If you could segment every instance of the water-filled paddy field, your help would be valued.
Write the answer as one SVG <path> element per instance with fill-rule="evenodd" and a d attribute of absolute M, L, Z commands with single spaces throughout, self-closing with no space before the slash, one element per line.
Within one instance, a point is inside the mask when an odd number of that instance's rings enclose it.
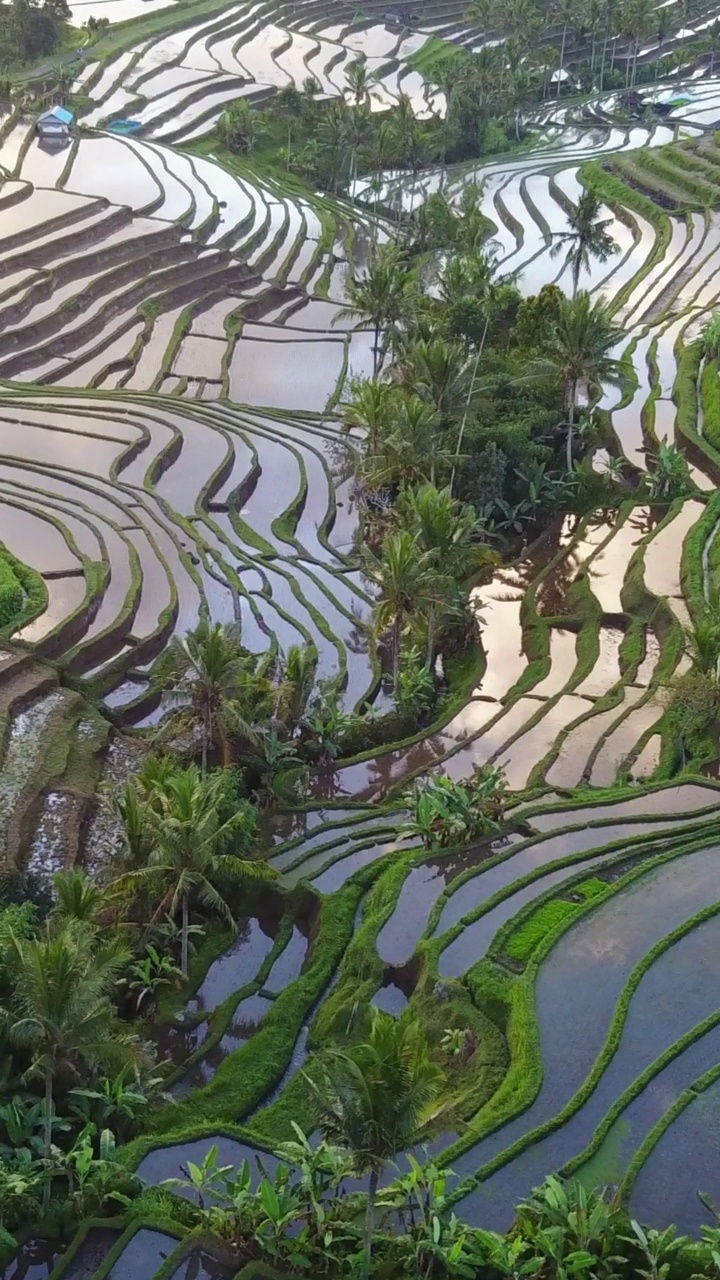
<path fill-rule="evenodd" d="M 720 789 L 710 777 L 669 775 L 665 685 L 691 664 L 685 632 L 712 588 L 720 460 L 704 427 L 701 396 L 688 405 L 677 367 L 720 295 L 716 213 L 638 210 L 618 199 L 602 206 L 619 249 L 586 282 L 623 323 L 628 382 L 601 397 L 616 455 L 634 472 L 652 471 L 662 438 L 687 450 L 695 492 L 671 504 L 639 504 L 560 518 L 512 564 L 499 565 L 474 589 L 483 659 L 461 705 L 424 733 L 317 773 L 305 813 L 278 821 L 269 857 L 278 886 L 200 973 L 177 1017 L 155 1027 L 156 1048 L 170 1060 L 172 1094 L 130 1156 L 141 1176 L 154 1185 L 218 1142 L 222 1163 L 269 1152 L 288 1116 L 309 1119 L 301 1081 L 334 1021 L 355 1003 L 424 1015 L 439 983 L 482 1025 L 476 1075 L 434 1145 L 453 1171 L 459 1213 L 478 1225 L 505 1230 L 517 1202 L 554 1170 L 617 1186 L 639 1219 L 696 1233 L 704 1217 L 695 1191 L 717 1193 L 719 1033 Z M 344 710 L 388 704 L 369 583 L 358 570 L 358 514 L 349 479 L 353 445 L 338 408 L 353 376 L 373 373 L 373 336 L 343 317 L 347 274 L 366 259 L 370 242 L 396 234 L 358 183 L 356 200 L 305 192 L 240 161 L 232 169 L 180 147 L 210 131 L 227 101 L 271 93 L 310 74 L 330 97 L 348 90 L 347 67 L 360 56 L 377 76 L 377 109 L 407 92 L 420 116 L 446 105 L 408 61 L 443 22 L 411 34 L 308 5 L 288 18 L 252 4 L 200 16 L 81 69 L 87 126 L 61 157 L 39 149 L 31 122 L 14 113 L 0 121 L 0 543 L 33 571 L 42 588 L 0 665 L 0 713 L 6 726 L 0 770 L 0 827 L 7 858 L 45 878 L 78 861 L 102 875 L 117 831 L 103 789 L 129 776 L 162 712 L 148 672 L 159 653 L 203 618 L 241 624 L 245 646 L 256 653 L 313 643 L 320 676 L 342 681 Z M 546 111 L 534 148 L 485 163 L 386 176 L 382 207 L 408 208 L 441 186 L 455 199 L 479 180 L 499 262 L 529 295 L 551 281 L 571 285 L 550 248 L 582 186 L 585 161 L 647 152 L 672 140 L 675 122 L 692 138 L 720 106 L 720 81 L 703 80 L 686 115 L 641 126 L 623 120 L 610 97 L 575 114 L 562 106 Z M 404 784 L 431 771 L 463 781 L 488 762 L 503 765 L 514 797 L 501 834 L 468 849 L 427 852 L 402 832 Z M 122 1236 L 92 1226 L 64 1254 L 62 1280 L 90 1280 L 108 1255 L 111 1277 L 171 1275 L 177 1280 L 224 1275 L 216 1259 L 148 1226 Z M 47 1280 L 60 1253 L 31 1239 L 5 1280 Z M 537 1048 L 532 1070 L 521 1068 L 506 1020 L 519 1008 Z M 145 129 L 132 141 L 103 130 L 130 102 Z M 112 21 L 160 8 L 103 0 Z M 447 18 L 452 38 L 473 49 L 478 30 Z M 481 1008 L 485 990 L 494 991 L 497 1024 Z M 365 962 L 359 981 L 352 938 L 361 940 Z M 552 918 L 532 949 L 532 923 Z"/>

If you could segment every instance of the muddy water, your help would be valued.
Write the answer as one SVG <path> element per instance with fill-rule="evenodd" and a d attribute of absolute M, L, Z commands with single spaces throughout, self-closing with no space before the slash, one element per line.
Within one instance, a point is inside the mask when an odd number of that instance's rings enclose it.
<path fill-rule="evenodd" d="M 654 831 L 667 829 L 672 832 L 672 823 L 659 820 L 654 822 L 628 822 L 594 828 L 590 827 L 552 836 L 528 846 L 463 883 L 446 901 L 433 937 L 438 937 L 500 891 L 511 889 L 515 882 L 541 867 L 551 867 L 555 862 L 584 851 L 588 852 L 623 839 L 634 840 Z M 445 958 L 456 946 L 458 956 L 474 954 L 475 946 L 464 941 L 469 931 L 477 929 L 477 937 L 483 936 L 486 946 L 494 935 L 495 929 L 485 938 L 486 929 L 484 923 L 488 918 L 488 914 L 467 928 L 463 934 L 442 954 Z M 530 898 L 541 892 L 544 881 L 536 881 Z M 445 959 L 441 963 L 455 964 L 455 960 Z M 505 918 L 515 914 L 514 909 Z"/>
<path fill-rule="evenodd" d="M 551 1170 L 555 1170 L 584 1148 L 610 1106 L 654 1060 L 677 1040 L 716 1010 L 717 1001 L 712 975 L 709 984 L 703 980 L 708 969 L 711 975 L 720 968 L 717 956 L 720 939 L 720 921 L 716 918 L 700 926 L 659 957 L 643 977 L 631 1003 L 618 1049 L 588 1101 L 561 1129 L 522 1153 L 504 1170 L 490 1181 L 493 1225 L 499 1227 L 496 1217 L 499 1192 L 511 1198 L 499 1210 L 511 1220 L 512 1205 L 525 1196 Z M 646 1215 L 642 1220 L 652 1222 L 653 1218 Z"/>
<path fill-rule="evenodd" d="M 39 1238 L 30 1240 L 23 1244 L 11 1262 L 0 1272 L 0 1280 L 47 1280 L 58 1260 L 64 1251 L 64 1247 L 56 1241 Z"/>
<path fill-rule="evenodd" d="M 331 893 L 342 887 L 348 878 L 358 870 L 384 856 L 412 844 L 413 840 L 395 840 L 388 842 L 382 842 L 354 851 L 316 876 L 312 877 L 314 886 L 320 893 Z"/>
<path fill-rule="evenodd" d="M 130 1240 L 108 1273 L 108 1280 L 126 1280 L 131 1277 L 135 1280 L 150 1280 L 178 1245 L 178 1238 L 165 1233 L 142 1227 Z"/>
<path fill-rule="evenodd" d="M 572 787 L 578 785 L 585 773 L 590 755 L 599 740 L 629 707 L 643 696 L 644 690 L 633 687 L 628 687 L 623 690 L 623 697 L 621 703 L 612 708 L 590 716 L 570 731 L 562 743 L 556 760 L 546 772 L 545 779 L 549 785 L 559 787 Z M 585 708 L 582 700 L 578 699 L 578 715 L 582 715 Z"/>
<path fill-rule="evenodd" d="M 611 1127 L 597 1152 L 578 1169 L 575 1175 L 587 1189 L 621 1181 L 636 1150 L 652 1129 L 662 1118 L 679 1095 L 720 1060 L 720 1027 L 715 1027 L 671 1061 L 648 1084 L 637 1097 L 625 1107 Z M 683 1161 L 683 1149 L 673 1147 L 674 1157 L 679 1160 L 682 1172 L 678 1187 L 682 1197 L 687 1174 Z M 634 1194 L 640 1198 L 646 1195 L 645 1174 L 641 1171 Z M 642 1221 L 661 1226 L 654 1218 L 654 1189 L 653 1185 L 653 1204 L 647 1212 L 643 1212 Z M 677 1221 L 677 1210 L 672 1191 L 669 1201 L 673 1206 L 670 1221 Z"/>
<path fill-rule="evenodd" d="M 591 589 L 605 615 L 617 615 L 623 612 L 621 594 L 628 563 L 634 551 L 652 526 L 654 519 L 650 507 L 636 507 L 606 546 L 595 555 L 588 566 L 588 576 Z"/>
<path fill-rule="evenodd" d="M 90 1280 L 95 1272 L 117 1241 L 121 1233 L 119 1230 L 93 1227 L 85 1236 L 76 1253 L 63 1272 L 64 1280 Z"/>
<path fill-rule="evenodd" d="M 642 815 L 651 818 L 666 815 L 670 818 L 693 813 L 703 809 L 720 806 L 720 789 L 696 784 L 683 784 L 665 787 L 654 792 L 614 803 L 572 808 L 534 815 L 531 820 L 532 826 L 541 831 L 551 831 L 559 827 L 589 822 L 593 823 Z"/>
<path fill-rule="evenodd" d="M 408 998 L 399 986 L 393 983 L 389 983 L 380 987 L 371 998 L 370 1003 L 376 1007 L 396 1017 L 400 1015 L 408 1005 Z"/>
<path fill-rule="evenodd" d="M 541 617 L 558 617 L 568 614 L 567 593 L 582 566 L 605 538 L 610 534 L 613 526 L 598 512 L 589 518 L 582 534 L 569 548 L 567 553 L 545 577 L 540 585 L 536 594 L 536 609 Z M 572 538 L 577 522 L 571 517 L 567 517 L 563 529 L 563 538 L 568 539 Z"/>
<path fill-rule="evenodd" d="M 655 733 L 647 742 L 637 757 L 631 768 L 631 775 L 635 780 L 642 781 L 648 780 L 659 764 L 660 760 L 662 741 L 661 735 Z"/>
<path fill-rule="evenodd" d="M 576 695 L 594 698 L 602 698 L 620 679 L 619 652 L 626 633 L 618 628 L 602 626 L 599 633 L 599 654 L 593 669 L 574 690 Z"/>
<path fill-rule="evenodd" d="M 181 1077 L 171 1089 L 172 1095 L 177 1098 L 185 1097 L 194 1090 L 204 1087 L 212 1080 L 218 1069 L 230 1054 L 243 1047 L 258 1030 L 263 1018 L 272 1005 L 272 1001 L 256 993 L 240 1002 L 226 1031 L 220 1040 Z"/>
<path fill-rule="evenodd" d="M 682 548 L 686 536 L 697 522 L 705 508 L 703 503 L 690 498 L 684 504 L 674 519 L 657 534 L 648 545 L 645 554 L 644 579 L 648 591 L 657 596 L 682 596 L 682 589 L 680 579 Z"/>
<path fill-rule="evenodd" d="M 171 1280 L 228 1280 L 235 1269 L 222 1264 L 218 1259 L 203 1251 L 193 1250 L 189 1256 L 172 1275 Z"/>
<path fill-rule="evenodd" d="M 378 934 L 377 949 L 380 958 L 387 964 L 397 966 L 405 964 L 412 956 L 427 924 L 431 909 L 445 886 L 448 868 L 442 863 L 430 863 L 410 869 L 404 882 L 393 913 Z"/>
<path fill-rule="evenodd" d="M 87 588 L 84 576 L 73 576 L 45 580 L 48 593 L 48 606 L 40 616 L 17 633 L 17 638 L 30 643 L 36 643 L 45 638 L 52 631 L 66 621 L 79 609 L 86 597 Z"/>
<path fill-rule="evenodd" d="M 548 709 L 542 719 L 519 738 L 508 748 L 498 754 L 498 762 L 505 771 L 508 786 L 513 790 L 520 790 L 527 786 L 531 774 L 536 766 L 549 752 L 558 734 L 578 716 L 578 700 L 571 694 L 562 697 Z"/>
<path fill-rule="evenodd" d="M 292 933 L 288 942 L 273 964 L 271 971 L 264 985 L 266 990 L 279 994 L 299 976 L 307 955 L 308 947 L 308 938 L 294 925 Z"/>
<path fill-rule="evenodd" d="M 575 649 L 577 637 L 575 632 L 554 628 L 550 632 L 550 669 L 547 676 L 538 684 L 533 687 L 532 691 L 533 695 L 550 697 L 560 692 L 571 677 L 575 664 Z"/>
<path fill-rule="evenodd" d="M 233 993 L 249 982 L 253 980 L 261 964 L 272 948 L 277 926 L 272 917 L 261 920 L 253 918 L 247 922 L 240 932 L 236 941 L 227 952 L 212 963 L 197 993 L 187 1004 L 188 1013 L 211 1012 Z"/>
<path fill-rule="evenodd" d="M 605 740 L 593 764 L 590 779 L 591 786 L 610 786 L 616 776 L 624 767 L 626 759 L 640 738 L 661 719 L 665 712 L 665 706 L 656 698 L 652 698 L 649 702 L 631 712 Z"/>
<path fill-rule="evenodd" d="M 605 1040 L 618 997 L 632 969 L 656 943 L 720 895 L 720 860 L 715 846 L 654 869 L 581 919 L 560 939 L 540 969 L 536 983 L 536 998 L 544 1076 L 540 1092 L 530 1109 L 504 1127 L 500 1133 L 491 1135 L 455 1162 L 456 1172 L 469 1173 L 561 1110 L 583 1082 Z M 518 1200 L 514 1193 L 517 1160 L 461 1202 L 459 1213 L 473 1222 L 482 1212 L 486 1225 L 495 1226 L 488 1216 L 489 1207 L 504 1219 Z"/>

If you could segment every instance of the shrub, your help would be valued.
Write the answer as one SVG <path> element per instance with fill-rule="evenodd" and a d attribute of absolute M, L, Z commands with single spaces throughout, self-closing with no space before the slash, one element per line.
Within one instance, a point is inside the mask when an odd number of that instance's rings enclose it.
<path fill-rule="evenodd" d="M 22 613 L 24 601 L 24 591 L 11 562 L 7 559 L 5 555 L 0 553 L 0 626 L 4 626 L 13 621 Z"/>

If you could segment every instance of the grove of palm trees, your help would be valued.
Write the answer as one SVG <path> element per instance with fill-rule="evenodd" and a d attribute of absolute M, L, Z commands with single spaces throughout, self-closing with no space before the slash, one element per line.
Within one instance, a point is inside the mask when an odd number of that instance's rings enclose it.
<path fill-rule="evenodd" d="M 423 0 L 415 6 L 316 0 L 82 0 L 63 6 L 13 1 L 7 13 L 0 142 L 0 1195 L 0 1280 L 291 1280 L 294 1276 L 493 1280 L 715 1280 L 720 1264 L 720 859 L 720 234 L 720 17 L 702 4 L 640 0 Z"/>

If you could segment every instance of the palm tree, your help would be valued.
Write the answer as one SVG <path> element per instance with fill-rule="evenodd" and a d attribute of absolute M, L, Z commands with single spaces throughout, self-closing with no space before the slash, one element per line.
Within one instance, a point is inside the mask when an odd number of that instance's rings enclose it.
<path fill-rule="evenodd" d="M 632 0 L 626 11 L 623 26 L 623 31 L 632 41 L 632 56 L 627 68 L 626 79 L 626 85 L 629 79 L 630 86 L 634 87 L 638 54 L 641 41 L 651 33 L 656 11 L 652 0 Z"/>
<path fill-rule="evenodd" d="M 57 872 L 54 878 L 56 904 L 53 910 L 53 917 L 60 920 L 82 922 L 92 925 L 97 924 L 106 905 L 105 897 L 102 889 L 88 877 L 85 871 L 78 867 Z"/>
<path fill-rule="evenodd" d="M 406 490 L 401 496 L 398 506 L 400 518 L 414 536 L 421 551 L 431 556 L 437 568 L 437 590 L 429 593 L 424 608 L 427 624 L 426 669 L 431 670 L 434 654 L 435 636 L 440 610 L 444 605 L 449 617 L 454 596 L 464 607 L 451 610 L 460 616 L 467 607 L 467 596 L 462 586 L 468 578 L 490 559 L 489 548 L 480 541 L 485 529 L 472 506 L 452 498 L 449 488 L 438 490 L 430 483 Z M 456 586 L 461 590 L 450 590 Z"/>
<path fill-rule="evenodd" d="M 21 939 L 12 935 L 9 962 L 12 968 L 13 990 L 6 1030 L 10 1043 L 30 1054 L 31 1062 L 25 1074 L 28 1079 L 39 1076 L 44 1082 L 45 1108 L 44 1151 L 47 1159 L 51 1150 L 54 1082 L 61 1072 L 79 1081 L 81 1068 L 119 1067 L 136 1058 L 135 1041 L 120 1030 L 110 996 L 130 956 L 117 946 L 97 947 L 95 933 L 74 922 L 56 931 L 47 926 L 45 933 L 36 939 Z"/>
<path fill-rule="evenodd" d="M 336 319 L 353 318 L 358 320 L 357 329 L 369 323 L 375 332 L 373 376 L 377 377 L 387 349 L 398 329 L 410 319 L 415 311 L 418 293 L 415 277 L 409 269 L 402 248 L 392 243 L 373 247 L 366 273 L 361 276 L 350 276 L 347 287 L 350 301 Z M 384 330 L 384 336 L 381 345 L 380 335 Z"/>
<path fill-rule="evenodd" d="M 622 337 L 622 330 L 614 324 L 608 306 L 602 301 L 593 302 L 587 291 L 581 291 L 572 299 L 563 299 L 559 319 L 552 328 L 547 340 L 545 357 L 534 362 L 535 375 L 552 376 L 563 388 L 567 417 L 566 462 L 568 472 L 572 472 L 572 452 L 575 416 L 579 388 L 585 387 L 590 398 L 599 391 L 603 384 L 618 386 L 622 381 L 622 371 L 619 361 L 610 354 Z"/>
<path fill-rule="evenodd" d="M 444 1078 L 441 1068 L 432 1062 L 428 1044 L 419 1021 L 396 1021 L 390 1014 L 374 1009 L 368 1041 L 348 1051 L 330 1050 L 322 1056 L 318 1081 L 305 1077 L 312 1092 L 318 1125 L 327 1141 L 351 1152 L 357 1176 L 369 1176 L 365 1225 L 365 1263 L 370 1268 L 375 1201 L 380 1176 L 386 1164 L 401 1152 L 424 1138 L 433 1119 L 432 1106 L 440 1093 Z"/>
<path fill-rule="evenodd" d="M 400 361 L 399 375 L 402 382 L 414 390 L 419 397 L 434 406 L 442 424 L 446 423 L 458 414 L 465 404 L 472 382 L 472 365 L 461 345 L 439 338 L 419 339 L 406 349 Z"/>
<path fill-rule="evenodd" d="M 356 107 L 366 104 L 372 96 L 372 87 L 376 82 L 376 75 L 369 71 L 366 60 L 357 60 L 350 64 L 346 70 L 347 85 L 354 99 L 354 103 Z"/>
<path fill-rule="evenodd" d="M 411 394 L 395 406 L 384 438 L 372 449 L 368 448 L 362 460 L 360 472 L 361 478 L 371 490 L 401 487 L 429 480 L 433 485 L 439 472 L 446 474 L 452 464 L 453 455 L 446 445 L 443 433 L 437 430 L 439 418 L 435 407 Z"/>
<path fill-rule="evenodd" d="M 241 737 L 251 744 L 256 740 L 258 723 L 266 719 L 272 705 L 272 684 L 256 671 L 257 658 L 242 647 L 239 624 L 212 624 L 204 620 L 182 639 L 175 638 L 158 666 L 157 675 L 165 687 L 164 699 L 167 705 L 180 711 L 170 727 L 176 734 L 179 720 L 185 730 L 200 726 L 203 776 L 207 773 L 207 756 L 211 744 L 217 748 L 223 767 L 231 762 L 230 737 Z"/>
<path fill-rule="evenodd" d="M 391 532 L 385 540 L 380 557 L 368 552 L 368 575 L 378 586 L 380 594 L 375 609 L 375 626 L 380 633 L 391 630 L 393 655 L 393 672 L 396 688 L 399 676 L 402 634 L 409 617 L 433 596 L 437 581 L 432 555 L 419 551 L 414 537 L 409 531 Z"/>
<path fill-rule="evenodd" d="M 555 234 L 555 242 L 551 247 L 551 258 L 565 251 L 565 265 L 571 267 L 574 297 L 577 293 L 581 271 L 591 272 L 591 259 L 604 263 L 619 247 L 606 230 L 613 220 L 600 218 L 601 201 L 594 192 L 586 190 L 567 217 L 568 230 Z"/>
<path fill-rule="evenodd" d="M 557 84 L 557 101 L 560 96 L 564 66 L 565 51 L 568 28 L 574 23 L 578 0 L 556 0 L 550 11 L 552 19 L 562 25 L 562 32 Z"/>
<path fill-rule="evenodd" d="M 283 679 L 278 692 L 278 714 L 293 734 L 304 714 L 314 687 L 317 668 L 317 650 L 307 645 L 294 645 L 289 649 L 283 665 Z"/>
<path fill-rule="evenodd" d="M 361 379 L 352 384 L 352 399 L 341 405 L 344 415 L 344 424 L 346 429 L 359 428 L 362 432 L 366 449 L 372 452 L 378 447 L 386 431 L 397 400 L 397 389 L 393 384 L 365 379 Z"/>
<path fill-rule="evenodd" d="M 157 904 L 150 920 L 151 925 L 164 916 L 181 917 L 181 970 L 187 974 L 189 943 L 189 914 L 192 901 L 196 899 L 205 907 L 223 917 L 233 929 L 236 923 L 223 891 L 250 878 L 269 878 L 274 874 L 265 862 L 246 860 L 226 848 L 228 837 L 239 832 L 248 815 L 242 808 L 226 821 L 221 818 L 224 799 L 222 773 L 204 779 L 194 765 L 175 773 L 168 781 L 159 811 L 151 815 L 154 843 L 148 863 L 117 878 L 114 884 L 118 889 L 142 889 L 148 892 Z"/>

